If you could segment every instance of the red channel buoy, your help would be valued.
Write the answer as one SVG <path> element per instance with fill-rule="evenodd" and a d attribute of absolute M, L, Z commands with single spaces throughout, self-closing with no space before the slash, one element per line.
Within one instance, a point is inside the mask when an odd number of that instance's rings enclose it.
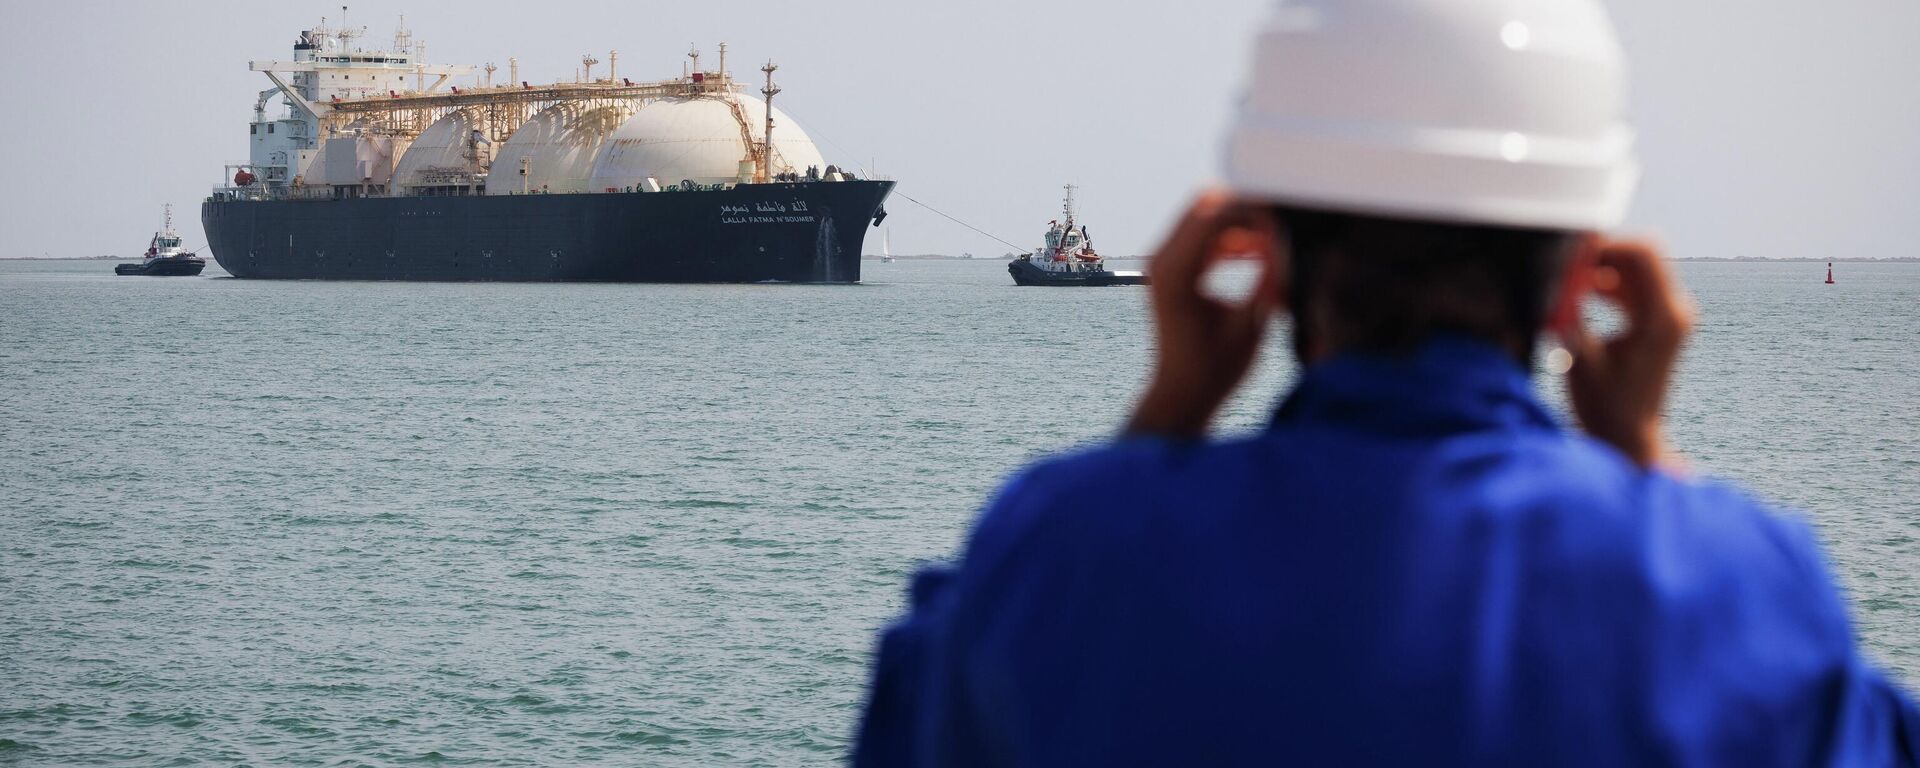
<path fill-rule="evenodd" d="M 1832 263 L 1830 261 L 1828 265 L 1827 277 L 1824 284 L 1834 284 L 1835 282 L 1833 275 Z"/>

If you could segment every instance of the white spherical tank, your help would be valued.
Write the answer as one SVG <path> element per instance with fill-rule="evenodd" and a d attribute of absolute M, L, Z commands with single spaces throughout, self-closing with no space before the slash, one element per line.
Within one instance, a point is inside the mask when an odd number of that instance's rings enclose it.
<path fill-rule="evenodd" d="M 745 129 L 755 143 L 763 139 L 765 127 L 765 102 L 754 99 L 693 98 L 652 101 L 640 109 L 609 137 L 594 164 L 589 189 L 638 187 L 649 177 L 666 186 L 689 180 L 702 185 L 740 181 L 742 160 L 749 158 L 747 139 L 743 136 L 742 116 L 746 125 Z M 775 107 L 774 156 L 770 175 L 785 171 L 804 172 L 810 165 L 824 170 L 825 162 L 815 144 L 791 118 Z"/>
<path fill-rule="evenodd" d="M 462 175 L 473 172 L 476 161 L 470 154 L 478 154 L 478 165 L 485 167 L 493 147 L 487 143 L 472 144 L 472 133 L 482 126 L 483 113 L 473 108 L 465 108 L 447 114 L 430 125 L 413 140 L 394 169 L 393 184 L 402 188 L 466 184 Z"/>
<path fill-rule="evenodd" d="M 637 111 L 638 103 L 624 100 L 610 103 L 565 102 L 546 108 L 527 121 L 504 142 L 495 157 L 487 189 L 489 195 L 518 194 L 524 192 L 572 193 L 605 190 L 606 186 L 589 186 L 596 159 L 607 139 Z"/>

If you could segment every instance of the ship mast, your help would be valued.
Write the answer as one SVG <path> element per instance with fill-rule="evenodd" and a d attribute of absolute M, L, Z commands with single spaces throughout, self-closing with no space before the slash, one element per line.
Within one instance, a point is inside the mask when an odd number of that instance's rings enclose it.
<path fill-rule="evenodd" d="M 766 84 L 762 91 L 765 97 L 766 118 L 763 136 L 762 158 L 756 173 L 756 182 L 765 183 L 770 176 L 773 147 L 772 140 L 772 132 L 774 125 L 773 96 L 781 91 L 773 82 L 773 72 L 777 70 L 778 66 L 770 60 L 760 69 L 766 74 Z"/>
<path fill-rule="evenodd" d="M 1066 219 L 1065 227 L 1068 232 L 1072 232 L 1076 216 L 1073 195 L 1078 186 L 1071 184 L 1064 185 L 1065 195 L 1063 210 Z"/>

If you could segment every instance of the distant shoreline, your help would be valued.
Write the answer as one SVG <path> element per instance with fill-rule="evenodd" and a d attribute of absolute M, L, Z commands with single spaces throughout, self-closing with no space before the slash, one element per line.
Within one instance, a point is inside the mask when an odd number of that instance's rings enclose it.
<path fill-rule="evenodd" d="M 135 256 L 86 256 L 46 257 L 16 256 L 12 257 L 0 256 L 0 261 L 140 261 L 143 257 Z"/>
<path fill-rule="evenodd" d="M 1920 257 L 1899 257 L 1885 258 L 1851 257 L 1820 258 L 1808 257 L 1780 258 L 1748 257 L 1718 258 L 1714 257 L 1683 257 L 1671 259 L 1676 262 L 1695 263 L 1920 263 Z M 140 256 L 70 256 L 56 257 L 0 256 L 0 261 L 140 261 Z M 902 261 L 941 260 L 961 261 L 1004 262 L 1009 260 L 1005 257 L 973 257 L 930 254 L 917 255 L 896 255 L 894 259 Z M 1117 256 L 1108 258 L 1114 261 L 1145 261 L 1149 256 Z M 862 261 L 882 261 L 881 257 L 877 255 L 862 255 Z"/>
<path fill-rule="evenodd" d="M 1823 258 L 1807 257 L 1780 258 L 1750 257 L 1716 258 L 1712 257 L 1682 257 L 1670 259 L 1673 261 L 1691 263 L 1870 263 L 1907 263 L 1920 262 L 1920 257 L 1894 257 L 1890 258 L 1846 257 Z"/>
<path fill-rule="evenodd" d="M 1904 257 L 1882 258 L 1858 257 L 1817 258 L 1809 257 L 1781 258 L 1751 257 L 1680 257 L 1669 259 L 1674 262 L 1695 263 L 1908 263 L 1920 263 L 1920 257 Z M 970 260 L 963 257 L 931 255 L 927 256 L 895 256 L 899 260 Z M 1150 256 L 1116 256 L 1107 258 L 1111 261 L 1146 261 Z M 1003 258 L 990 259 L 975 257 L 974 261 L 1007 261 Z M 863 260 L 880 260 L 876 257 L 863 257 Z"/>

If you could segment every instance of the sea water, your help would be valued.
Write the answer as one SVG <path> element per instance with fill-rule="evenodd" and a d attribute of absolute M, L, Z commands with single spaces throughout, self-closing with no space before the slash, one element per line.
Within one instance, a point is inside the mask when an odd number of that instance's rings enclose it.
<path fill-rule="evenodd" d="M 986 493 L 1023 461 L 1112 435 L 1141 384 L 1152 344 L 1143 289 L 1016 289 L 998 261 L 867 262 L 864 286 L 683 286 L 256 282 L 220 278 L 115 278 L 108 262 L 0 262 L 0 762 L 30 765 L 820 765 L 840 760 L 858 713 L 875 631 L 900 609 L 904 579 L 918 561 L 951 554 Z M 1702 313 L 1670 406 L 1673 437 L 1700 471 L 1729 478 L 1814 520 L 1849 597 L 1865 647 L 1911 689 L 1920 679 L 1920 358 L 1920 264 L 1842 264 L 1832 287 L 1817 264 L 1681 264 Z M 1223 414 L 1226 431 L 1257 430 L 1294 373 L 1277 335 L 1250 386 Z"/>

